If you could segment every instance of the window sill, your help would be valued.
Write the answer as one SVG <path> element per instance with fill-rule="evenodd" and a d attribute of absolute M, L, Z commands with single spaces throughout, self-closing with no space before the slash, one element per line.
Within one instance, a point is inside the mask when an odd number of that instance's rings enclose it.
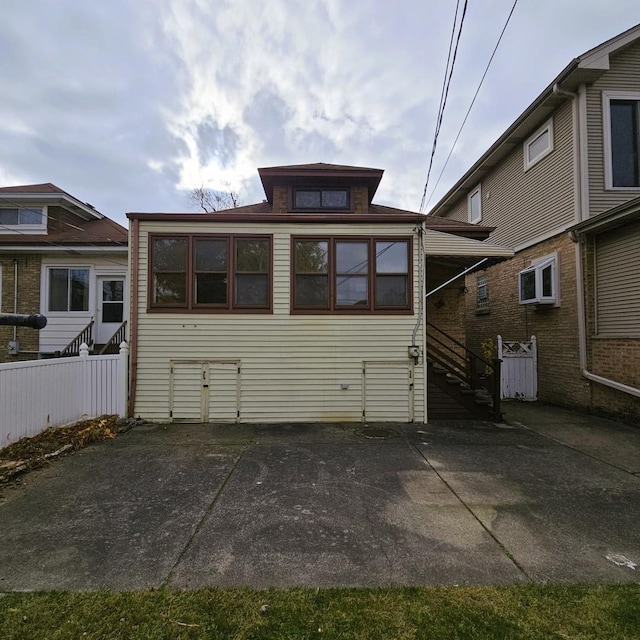
<path fill-rule="evenodd" d="M 475 311 L 475 315 L 478 316 L 488 315 L 490 314 L 490 310 L 488 309 L 476 309 Z"/>

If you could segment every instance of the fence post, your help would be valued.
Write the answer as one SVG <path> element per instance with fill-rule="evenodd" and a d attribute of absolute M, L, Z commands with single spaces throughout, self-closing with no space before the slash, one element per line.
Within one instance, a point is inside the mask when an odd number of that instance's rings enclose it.
<path fill-rule="evenodd" d="M 81 390 L 81 395 L 80 410 L 82 418 L 84 418 L 89 414 L 90 402 L 90 373 L 88 355 L 89 357 L 89 348 L 86 342 L 83 342 L 79 348 L 79 355 L 81 366 L 78 367 L 82 380 L 79 386 Z"/>
<path fill-rule="evenodd" d="M 128 360 L 129 348 L 127 343 L 124 340 L 119 346 L 118 377 L 118 413 L 121 418 L 127 418 L 128 394 Z"/>
<path fill-rule="evenodd" d="M 502 360 L 503 348 L 503 340 L 501 335 L 497 335 L 497 358 Z M 500 399 L 504 399 L 503 391 L 502 370 L 501 366 L 500 376 L 500 380 L 499 382 L 500 386 L 499 391 Z"/>

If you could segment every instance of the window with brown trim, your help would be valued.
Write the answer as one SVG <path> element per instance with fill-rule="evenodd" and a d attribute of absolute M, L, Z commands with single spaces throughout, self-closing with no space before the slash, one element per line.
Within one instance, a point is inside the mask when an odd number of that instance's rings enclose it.
<path fill-rule="evenodd" d="M 294 210 L 331 211 L 348 211 L 350 208 L 350 189 L 346 187 L 321 188 L 315 187 L 299 187 L 293 189 L 293 200 L 292 204 Z"/>
<path fill-rule="evenodd" d="M 152 235 L 150 239 L 150 290 L 151 294 L 150 307 L 157 309 L 183 309 L 201 311 L 261 311 L 270 310 L 272 305 L 271 289 L 272 238 L 268 236 L 198 235 L 178 236 Z"/>
<path fill-rule="evenodd" d="M 407 312 L 411 310 L 412 301 L 411 288 L 411 239 L 405 238 L 313 237 L 294 237 L 292 241 L 292 310 L 296 312 L 334 312 L 338 313 L 385 312 Z"/>

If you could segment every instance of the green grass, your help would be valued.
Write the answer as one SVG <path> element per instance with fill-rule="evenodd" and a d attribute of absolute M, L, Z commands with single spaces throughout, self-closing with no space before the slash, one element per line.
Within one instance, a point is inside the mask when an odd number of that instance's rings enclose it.
<path fill-rule="evenodd" d="M 6 594 L 0 597 L 0 638 L 7 640 L 69 639 L 138 640 L 219 638 L 224 639 L 393 639 L 499 639 L 640 638 L 640 585 L 606 586 L 554 586 L 470 587 L 422 588 L 291 590 L 209 589 L 194 591 L 165 590 L 146 592 L 47 592 Z M 262 605 L 268 605 L 266 612 L 261 612 Z"/>

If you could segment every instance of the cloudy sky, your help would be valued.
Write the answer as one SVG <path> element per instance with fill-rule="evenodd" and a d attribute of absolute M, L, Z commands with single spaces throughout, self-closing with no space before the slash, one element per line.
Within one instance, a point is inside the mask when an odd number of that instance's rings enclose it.
<path fill-rule="evenodd" d="M 256 167 L 323 161 L 381 168 L 386 170 L 376 202 L 418 211 L 425 181 L 455 8 L 455 0 L 135 0 L 92 2 L 85 0 L 3 0 L 0 34 L 0 186 L 52 182 L 126 226 L 126 211 L 194 211 L 187 198 L 188 189 L 200 186 L 238 192 L 242 205 L 263 200 Z M 431 201 L 432 205 L 574 57 L 640 22 L 639 0 L 519 0 L 512 18 L 469 119 Z M 434 186 L 514 0 L 469 0 L 428 194 Z"/>

